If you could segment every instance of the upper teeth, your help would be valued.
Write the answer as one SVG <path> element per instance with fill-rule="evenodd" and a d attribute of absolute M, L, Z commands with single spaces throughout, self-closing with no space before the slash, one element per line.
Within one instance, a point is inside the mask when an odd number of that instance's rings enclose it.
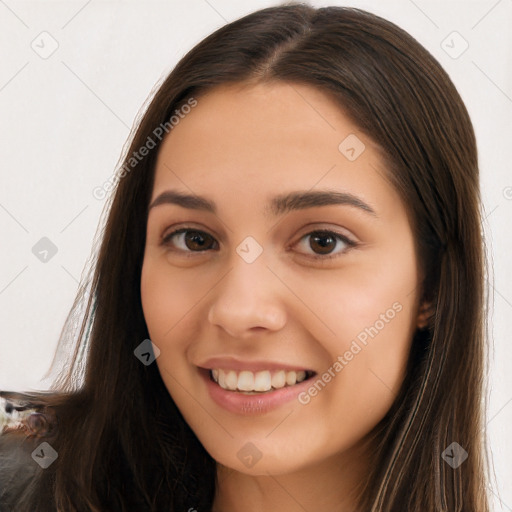
<path fill-rule="evenodd" d="M 212 369 L 211 371 L 213 379 L 224 389 L 228 390 L 253 391 L 262 392 L 285 387 L 286 385 L 290 386 L 303 381 L 307 376 L 306 371 L 290 371 L 280 370 L 271 372 L 266 370 L 255 372 L 243 370 L 238 373 L 234 370 Z"/>

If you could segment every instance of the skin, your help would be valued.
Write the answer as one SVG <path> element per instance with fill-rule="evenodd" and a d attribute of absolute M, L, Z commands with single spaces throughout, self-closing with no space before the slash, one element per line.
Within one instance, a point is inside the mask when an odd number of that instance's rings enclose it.
<path fill-rule="evenodd" d="M 225 512 L 298 511 L 311 510 L 355 511 L 355 491 L 368 472 L 372 455 L 369 434 L 390 408 L 402 382 L 414 331 L 425 324 L 425 315 L 419 303 L 421 276 L 414 247 L 414 240 L 405 205 L 386 179 L 377 147 L 320 91 L 305 85 L 276 83 L 222 86 L 198 98 L 198 105 L 174 127 L 159 149 L 152 200 L 167 189 L 206 196 L 217 203 L 217 214 L 166 204 L 149 209 L 141 286 L 143 310 L 152 342 L 161 350 L 156 362 L 167 389 L 195 434 L 218 464 L 218 487 L 213 510 Z M 350 362 L 305 406 L 295 400 L 263 415 L 249 417 L 228 412 L 210 399 L 204 382 L 199 378 L 197 364 L 214 355 L 233 355 L 243 359 L 277 360 L 313 369 L 321 376 L 366 328 L 371 327 L 396 302 L 402 307 Z M 265 215 L 267 201 L 275 195 L 292 191 L 324 189 L 354 193 L 376 211 L 376 217 L 350 205 L 329 205 L 293 211 L 275 219 Z M 359 244 L 352 248 L 336 237 L 327 247 L 337 257 L 321 262 L 322 248 L 311 242 L 314 229 L 333 229 Z M 177 234 L 165 247 L 160 238 L 184 226 L 206 232 L 206 252 Z M 255 238 L 264 251 L 249 265 L 235 250 L 248 235 Z M 365 143 L 365 150 L 352 162 L 337 147 L 351 133 Z M 260 460 L 248 469 L 236 454 L 249 441 L 263 454 Z"/>

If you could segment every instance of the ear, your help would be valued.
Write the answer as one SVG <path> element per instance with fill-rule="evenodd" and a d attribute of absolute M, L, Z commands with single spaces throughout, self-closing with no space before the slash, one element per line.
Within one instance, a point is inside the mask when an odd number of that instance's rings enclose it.
<path fill-rule="evenodd" d="M 429 324 L 429 322 L 433 315 L 433 310 L 431 302 L 423 302 L 420 306 L 418 313 L 417 322 L 417 328 L 422 329 L 426 328 Z"/>

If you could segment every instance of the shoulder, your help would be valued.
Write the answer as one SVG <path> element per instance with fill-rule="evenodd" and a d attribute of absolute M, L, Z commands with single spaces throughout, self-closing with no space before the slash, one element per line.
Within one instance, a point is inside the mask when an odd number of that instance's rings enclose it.
<path fill-rule="evenodd" d="M 34 476 L 38 470 L 38 465 L 34 460 L 32 454 L 38 447 L 38 439 L 30 436 L 23 432 L 18 432 L 12 431 L 0 435 L 0 488 L 3 492 L 8 486 L 17 480 L 13 477 L 18 475 Z"/>
<path fill-rule="evenodd" d="M 37 464 L 33 457 L 33 453 L 38 450 L 38 440 L 29 436 L 22 432 L 9 432 L 0 435 L 0 512 L 9 512 L 15 509 L 15 505 L 20 502 L 30 485 L 38 476 L 42 472 L 42 468 Z"/>
<path fill-rule="evenodd" d="M 0 396 L 0 512 L 15 510 L 15 506 L 26 496 L 31 483 L 57 459 L 58 455 L 51 445 L 54 434 L 52 414 L 41 405 L 32 405 L 21 394 L 14 394 L 6 398 L 4 392 Z"/>

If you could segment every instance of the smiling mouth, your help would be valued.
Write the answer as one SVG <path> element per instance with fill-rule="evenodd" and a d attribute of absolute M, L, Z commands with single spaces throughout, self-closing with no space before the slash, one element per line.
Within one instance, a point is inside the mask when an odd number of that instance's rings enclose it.
<path fill-rule="evenodd" d="M 256 372 L 248 371 L 241 371 L 218 369 L 210 369 L 209 374 L 210 380 L 216 383 L 224 390 L 234 392 L 250 395 L 264 394 L 299 384 L 313 377 L 317 373 L 311 370 L 290 371 L 284 370 L 278 370 L 274 371 L 266 370 Z"/>

